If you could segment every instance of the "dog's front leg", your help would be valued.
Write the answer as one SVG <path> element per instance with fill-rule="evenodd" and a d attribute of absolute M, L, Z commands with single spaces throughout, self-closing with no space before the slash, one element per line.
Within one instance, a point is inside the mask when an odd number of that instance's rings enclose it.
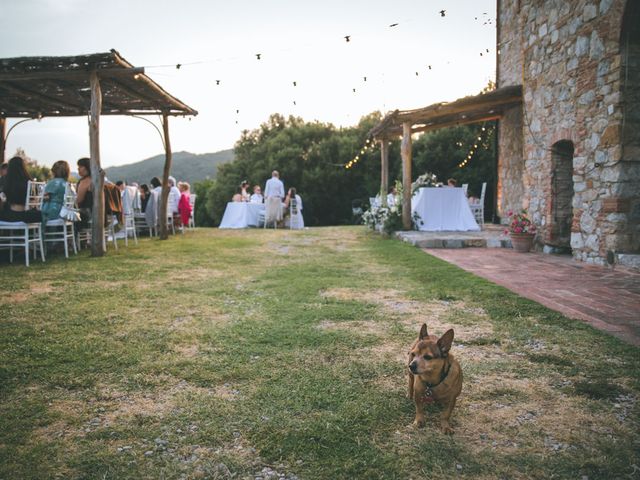
<path fill-rule="evenodd" d="M 450 425 L 449 420 L 456 403 L 457 398 L 454 397 L 446 406 L 441 415 L 440 420 L 441 428 L 443 433 L 448 434 L 453 434 L 454 432 L 453 428 Z"/>
<path fill-rule="evenodd" d="M 413 397 L 416 410 L 416 415 L 414 420 L 413 425 L 417 427 L 422 427 L 425 425 L 424 402 L 424 396 L 425 388 L 423 384 L 418 379 L 414 377 L 413 392 Z"/>
<path fill-rule="evenodd" d="M 414 391 L 414 375 L 410 372 L 408 372 L 408 389 L 407 398 L 411 399 L 412 397 L 413 399 Z"/>

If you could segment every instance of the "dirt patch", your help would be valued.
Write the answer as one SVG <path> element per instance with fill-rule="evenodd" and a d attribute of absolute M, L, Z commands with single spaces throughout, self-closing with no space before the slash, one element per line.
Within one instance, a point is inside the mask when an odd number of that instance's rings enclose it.
<path fill-rule="evenodd" d="M 37 281 L 29 285 L 28 289 L 21 291 L 12 292 L 4 295 L 2 300 L 8 303 L 22 303 L 29 300 L 32 296 L 37 295 L 45 295 L 51 293 L 55 291 L 54 287 L 51 284 L 44 282 L 41 283 Z"/>
<path fill-rule="evenodd" d="M 415 331 L 417 336 L 422 323 L 426 323 L 431 334 L 440 335 L 450 328 L 454 328 L 456 339 L 463 341 L 471 341 L 478 338 L 491 336 L 493 332 L 493 327 L 484 311 L 476 307 L 467 307 L 463 301 L 434 301 L 426 302 L 407 299 L 400 291 L 393 289 L 377 289 L 365 291 L 348 288 L 335 288 L 321 292 L 321 297 L 345 301 L 359 301 L 378 305 L 383 311 L 387 315 L 398 322 L 409 331 Z M 457 322 L 456 317 L 463 318 L 464 322 Z"/>

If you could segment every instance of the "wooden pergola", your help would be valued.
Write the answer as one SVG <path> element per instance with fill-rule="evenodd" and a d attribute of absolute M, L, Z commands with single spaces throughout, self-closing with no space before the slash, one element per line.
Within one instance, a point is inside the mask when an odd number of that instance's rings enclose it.
<path fill-rule="evenodd" d="M 411 229 L 411 195 L 412 133 L 423 132 L 454 126 L 500 119 L 506 110 L 522 104 L 522 86 L 518 85 L 500 88 L 487 93 L 462 98 L 450 103 L 442 103 L 434 104 L 424 108 L 402 111 L 396 110 L 386 115 L 369 133 L 369 137 L 380 142 L 381 150 L 381 192 L 386 193 L 388 189 L 388 167 L 389 141 L 393 138 L 400 136 L 402 140 L 401 146 L 402 166 L 403 198 L 402 202 L 403 226 L 405 230 Z M 386 195 L 381 193 L 381 201 L 386 204 Z"/>
<path fill-rule="evenodd" d="M 93 188 L 92 237 L 92 256 L 104 256 L 104 197 L 103 193 L 104 175 L 100 162 L 99 133 L 100 115 L 158 115 L 162 117 L 163 137 L 165 156 L 160 212 L 160 218 L 166 218 L 169 191 L 168 180 L 172 159 L 168 120 L 169 116 L 198 115 L 196 111 L 168 93 L 144 73 L 144 67 L 135 67 L 128 62 L 115 49 L 109 52 L 85 55 L 54 57 L 21 57 L 0 59 L 0 159 L 5 160 L 6 118 L 29 118 L 87 116 L 89 121 L 91 172 Z M 166 222 L 160 221 L 160 239 L 168 238 Z"/>

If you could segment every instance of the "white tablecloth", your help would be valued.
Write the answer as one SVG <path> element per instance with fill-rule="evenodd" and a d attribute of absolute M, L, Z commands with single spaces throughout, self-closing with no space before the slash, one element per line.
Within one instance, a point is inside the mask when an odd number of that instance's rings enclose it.
<path fill-rule="evenodd" d="M 480 230 L 471 211 L 466 197 L 462 188 L 443 187 L 441 188 L 421 188 L 412 198 L 412 211 L 419 214 L 422 221 L 418 226 L 420 231 L 476 231 Z"/>
<path fill-rule="evenodd" d="M 228 202 L 221 222 L 219 228 L 224 229 L 232 229 L 252 227 L 257 227 L 259 215 L 261 211 L 264 212 L 264 204 L 241 202 Z"/>

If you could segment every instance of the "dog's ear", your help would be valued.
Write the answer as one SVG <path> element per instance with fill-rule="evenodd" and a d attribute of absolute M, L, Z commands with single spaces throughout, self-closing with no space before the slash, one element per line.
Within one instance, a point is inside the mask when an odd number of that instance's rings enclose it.
<path fill-rule="evenodd" d="M 443 356 L 447 355 L 451 347 L 454 336 L 454 329 L 449 329 L 437 342 L 439 348 Z"/>
<path fill-rule="evenodd" d="M 429 336 L 428 335 L 427 327 L 426 323 L 423 323 L 419 335 L 419 339 L 421 340 Z"/>

